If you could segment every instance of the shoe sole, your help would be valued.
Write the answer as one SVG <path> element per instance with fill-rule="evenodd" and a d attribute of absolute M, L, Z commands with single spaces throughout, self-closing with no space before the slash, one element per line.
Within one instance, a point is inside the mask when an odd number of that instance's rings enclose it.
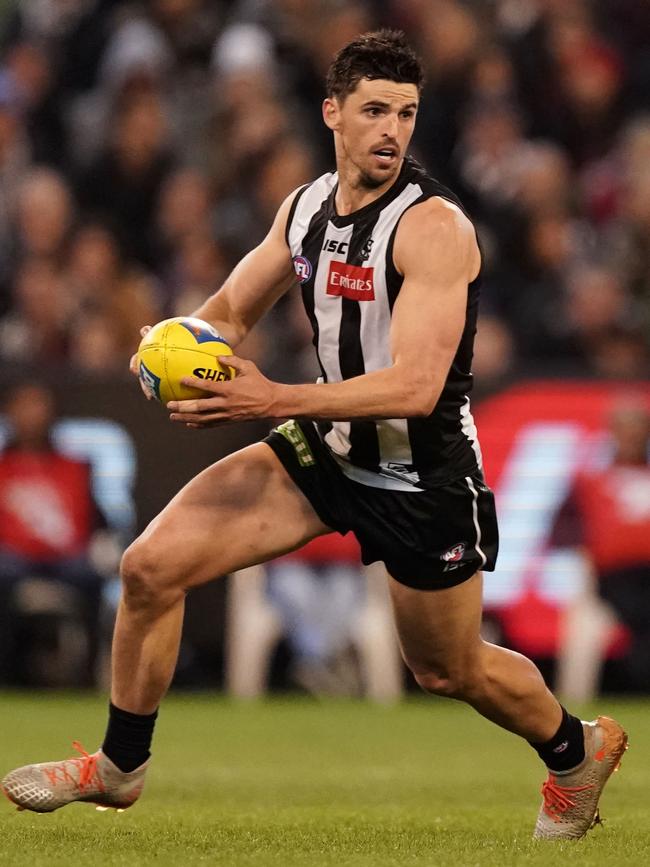
<path fill-rule="evenodd" d="M 97 811 L 105 811 L 114 810 L 117 812 L 122 812 L 134 805 L 135 800 L 127 804 L 114 804 L 108 805 L 93 801 L 84 801 L 79 799 L 67 803 L 86 803 L 94 805 Z M 0 789 L 9 802 L 16 806 L 17 811 L 27 811 L 42 814 L 50 813 L 69 804 L 63 804 L 50 810 L 36 810 L 30 807 L 24 806 L 19 803 L 3 785 Z"/>
<path fill-rule="evenodd" d="M 13 804 L 19 812 L 20 811 L 30 810 L 33 812 L 52 812 L 50 811 L 42 811 L 32 810 L 29 808 L 22 806 L 15 800 L 7 789 L 3 785 L 0 789 L 9 802 Z"/>

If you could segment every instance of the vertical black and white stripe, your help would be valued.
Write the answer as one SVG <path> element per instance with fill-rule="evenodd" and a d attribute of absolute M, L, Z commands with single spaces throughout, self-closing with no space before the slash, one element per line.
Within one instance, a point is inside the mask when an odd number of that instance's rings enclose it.
<path fill-rule="evenodd" d="M 337 180 L 336 173 L 324 175 L 299 193 L 287 223 L 287 240 L 293 257 L 305 257 L 311 266 L 311 276 L 302 283 L 303 301 L 314 332 L 314 342 L 324 382 L 336 382 L 391 366 L 390 333 L 392 311 L 402 280 L 392 262 L 393 242 L 399 219 L 411 205 L 438 194 L 460 205 L 455 196 L 431 178 L 413 161 L 407 159 L 397 182 L 376 201 L 348 216 L 337 216 L 334 203 Z M 469 289 L 467 325 L 439 403 L 428 419 L 394 419 L 375 421 L 336 421 L 318 426 L 322 438 L 347 475 L 365 484 L 397 490 L 421 490 L 470 474 L 480 465 L 480 454 L 467 394 L 471 384 L 470 368 L 478 292 L 476 280 Z M 332 261 L 373 269 L 374 300 L 358 300 L 326 294 L 328 277 Z"/>

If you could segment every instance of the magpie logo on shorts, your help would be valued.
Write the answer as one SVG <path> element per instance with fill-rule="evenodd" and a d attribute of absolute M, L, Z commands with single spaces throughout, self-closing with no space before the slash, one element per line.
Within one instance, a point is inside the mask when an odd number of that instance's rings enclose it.
<path fill-rule="evenodd" d="M 301 255 L 293 257 L 293 263 L 295 272 L 298 280 L 301 284 L 307 282 L 311 277 L 313 270 L 311 262 L 305 257 Z"/>
<path fill-rule="evenodd" d="M 455 563 L 461 560 L 464 554 L 466 547 L 465 542 L 459 542 L 440 555 L 440 559 L 448 563 Z"/>

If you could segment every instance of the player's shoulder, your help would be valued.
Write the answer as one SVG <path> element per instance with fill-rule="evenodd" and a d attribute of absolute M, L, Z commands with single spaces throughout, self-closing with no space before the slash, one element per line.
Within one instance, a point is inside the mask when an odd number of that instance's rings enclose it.
<path fill-rule="evenodd" d="M 305 207 L 305 197 L 309 199 L 314 197 L 314 194 L 322 200 L 324 196 L 323 192 L 325 185 L 323 180 L 328 176 L 324 175 L 314 181 L 300 186 L 291 191 L 285 198 L 279 207 L 275 217 L 271 233 L 272 235 L 276 232 L 287 238 L 288 232 L 292 222 L 296 216 L 299 206 Z"/>
<path fill-rule="evenodd" d="M 280 209 L 276 219 L 284 228 L 284 236 L 286 243 L 290 245 L 290 233 L 293 229 L 299 233 L 304 233 L 307 229 L 311 216 L 320 209 L 335 189 L 338 178 L 337 172 L 329 172 L 296 189 L 287 196 Z"/>
<path fill-rule="evenodd" d="M 323 174 L 310 182 L 303 185 L 292 192 L 289 197 L 295 210 L 299 203 L 306 204 L 311 204 L 315 201 L 322 201 L 327 198 L 335 188 L 338 181 L 338 173 L 334 171 L 330 171 Z"/>
<path fill-rule="evenodd" d="M 480 251 L 474 226 L 458 198 L 447 188 L 419 169 L 419 184 L 423 194 L 403 214 L 398 225 L 393 250 L 394 261 L 399 273 L 405 274 L 409 270 L 424 267 L 433 262 L 440 268 L 445 261 L 466 267 L 469 281 L 475 279 L 480 268 Z"/>
<path fill-rule="evenodd" d="M 419 163 L 412 156 L 406 157 L 405 176 L 410 183 L 418 186 L 421 194 L 419 198 L 407 208 L 402 216 L 400 223 L 415 230 L 429 231 L 432 227 L 444 230 L 466 232 L 473 236 L 474 232 L 473 224 L 458 195 L 434 177 Z"/>
<path fill-rule="evenodd" d="M 416 203 L 404 213 L 401 220 L 397 238 L 414 237 L 420 239 L 434 235 L 442 241 L 454 239 L 475 242 L 475 230 L 473 224 L 460 205 L 439 195 L 433 195 Z"/>

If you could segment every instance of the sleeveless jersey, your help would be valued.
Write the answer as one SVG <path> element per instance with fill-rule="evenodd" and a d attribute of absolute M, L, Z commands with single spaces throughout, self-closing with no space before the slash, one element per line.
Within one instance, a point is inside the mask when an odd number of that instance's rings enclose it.
<path fill-rule="evenodd" d="M 463 207 L 453 193 L 431 177 L 411 158 L 406 158 L 397 181 L 375 201 L 346 216 L 337 215 L 334 201 L 338 180 L 337 173 L 327 173 L 297 192 L 287 222 L 286 236 L 303 297 L 324 382 L 337 382 L 391 366 L 390 330 L 393 307 L 403 281 L 393 262 L 393 244 L 400 218 L 410 207 L 436 195 Z M 319 422 L 316 426 L 322 440 L 347 476 L 364 484 L 396 490 L 414 491 L 429 489 L 470 475 L 481 467 L 481 456 L 468 396 L 473 378 L 470 371 L 477 315 L 479 287 L 478 278 L 469 285 L 465 324 L 460 343 L 436 407 L 427 418 Z"/>

